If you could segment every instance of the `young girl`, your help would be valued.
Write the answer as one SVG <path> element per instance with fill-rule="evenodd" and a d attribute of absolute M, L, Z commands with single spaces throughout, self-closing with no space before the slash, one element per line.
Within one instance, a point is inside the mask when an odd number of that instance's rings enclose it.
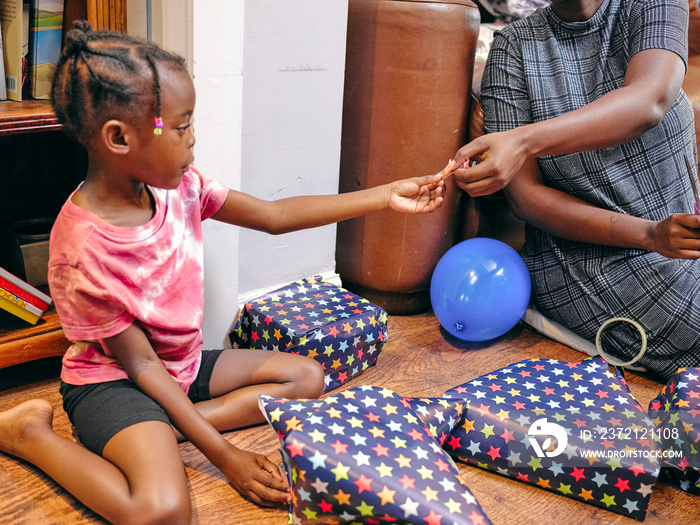
<path fill-rule="evenodd" d="M 441 204 L 443 187 L 439 175 L 410 179 L 349 194 L 301 197 L 265 202 L 207 180 L 192 168 L 194 139 L 192 124 L 195 101 L 194 85 L 180 58 L 119 33 L 91 31 L 88 23 L 79 23 L 69 34 L 53 81 L 53 107 L 64 129 L 87 148 L 90 163 L 85 181 L 66 202 L 52 231 L 49 285 L 66 335 L 74 344 L 64 356 L 61 389 L 65 409 L 85 448 L 56 434 L 51 427 L 53 408 L 46 400 L 32 400 L 0 415 L 0 449 L 35 464 L 90 508 L 112 522 L 187 524 L 191 518 L 190 495 L 176 439 L 187 438 L 221 471 L 242 495 L 263 506 L 289 502 L 290 496 L 281 472 L 268 458 L 233 447 L 219 432 L 263 422 L 256 400 L 261 393 L 287 398 L 319 396 L 323 388 L 323 369 L 312 359 L 278 352 L 235 350 L 203 352 L 200 328 L 203 304 L 202 219 L 210 218 L 275 234 L 319 226 L 386 208 L 409 213 L 431 212 Z"/>

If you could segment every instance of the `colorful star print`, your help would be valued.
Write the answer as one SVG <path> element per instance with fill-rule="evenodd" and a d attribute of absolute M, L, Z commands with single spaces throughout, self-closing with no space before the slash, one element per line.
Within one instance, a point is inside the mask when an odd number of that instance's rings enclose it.
<path fill-rule="evenodd" d="M 658 427 L 655 437 L 659 440 L 665 454 L 661 478 L 692 494 L 700 495 L 700 368 L 680 368 L 662 389 L 660 393 L 649 405 L 649 415 Z"/>
<path fill-rule="evenodd" d="M 375 364 L 388 335 L 386 325 L 388 314 L 380 307 L 344 289 L 327 282 L 318 276 L 298 281 L 245 304 L 229 334 L 233 347 L 282 351 L 308 356 L 320 362 L 325 371 L 325 393 L 334 389 Z"/>
<path fill-rule="evenodd" d="M 532 359 L 519 362 L 446 391 L 445 396 L 464 400 L 467 405 L 463 419 L 444 443 L 445 450 L 457 459 L 486 468 L 562 495 L 641 520 L 645 518 L 652 487 L 659 474 L 659 450 L 652 433 L 655 426 L 629 391 L 624 379 L 600 358 L 592 358 L 576 363 L 545 359 Z"/>
<path fill-rule="evenodd" d="M 387 389 L 374 386 L 358 386 L 320 400 L 289 400 L 260 395 L 260 409 L 279 436 L 292 494 L 292 503 L 289 510 L 291 524 L 342 523 L 373 523 L 458 524 L 491 523 L 472 494 L 459 478 L 457 467 L 441 447 L 462 416 L 465 405 L 460 399 L 416 399 L 404 398 Z"/>

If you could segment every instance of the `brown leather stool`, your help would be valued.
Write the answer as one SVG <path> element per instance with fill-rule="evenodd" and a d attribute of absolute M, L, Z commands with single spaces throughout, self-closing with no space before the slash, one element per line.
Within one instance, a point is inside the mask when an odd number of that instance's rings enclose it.
<path fill-rule="evenodd" d="M 470 0 L 349 0 L 349 9 L 339 191 L 344 192 L 374 186 L 402 178 L 437 173 L 466 141 L 472 76 L 480 19 L 477 7 Z M 425 311 L 430 307 L 429 288 L 432 271 L 442 255 L 459 239 L 462 193 L 449 178 L 444 206 L 432 214 L 415 216 L 383 211 L 339 224 L 336 253 L 337 270 L 345 287 L 379 305 L 393 315 Z"/>

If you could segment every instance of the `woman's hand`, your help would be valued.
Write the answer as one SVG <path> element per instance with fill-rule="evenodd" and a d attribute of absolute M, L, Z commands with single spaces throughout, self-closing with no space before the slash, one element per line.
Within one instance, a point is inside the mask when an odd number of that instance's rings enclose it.
<path fill-rule="evenodd" d="M 471 196 L 481 196 L 491 194 L 505 187 L 519 171 L 528 157 L 523 143 L 516 128 L 509 131 L 484 135 L 472 141 L 458 150 L 453 160 L 444 171 L 444 177 L 452 173 L 458 186 L 464 190 Z"/>
<path fill-rule="evenodd" d="M 217 465 L 227 478 L 233 487 L 244 497 L 260 505 L 271 507 L 291 503 L 291 496 L 286 479 L 275 464 L 263 455 L 243 450 L 231 445 L 231 449 L 227 453 L 221 464 Z"/>
<path fill-rule="evenodd" d="M 687 214 L 676 213 L 665 219 L 655 223 L 650 234 L 654 251 L 668 258 L 695 259 L 700 259 L 700 216 Z"/>
<path fill-rule="evenodd" d="M 401 180 L 393 183 L 389 184 L 390 193 L 389 198 L 389 208 L 395 211 L 407 213 L 426 213 L 431 212 L 440 207 L 443 201 L 444 188 L 443 173 Z"/>

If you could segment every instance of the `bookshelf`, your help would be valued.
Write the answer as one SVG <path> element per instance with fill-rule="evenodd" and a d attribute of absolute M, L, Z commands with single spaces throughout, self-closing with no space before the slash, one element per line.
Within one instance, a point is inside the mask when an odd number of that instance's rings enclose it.
<path fill-rule="evenodd" d="M 6 101 L 0 102 L 0 136 L 13 134 L 28 133 L 33 133 L 44 131 L 59 130 L 60 127 L 48 101 L 40 100 L 30 100 L 32 101 L 18 102 Z"/>
<path fill-rule="evenodd" d="M 27 214 L 40 213 L 55 215 L 64 201 L 77 184 L 86 165 L 83 151 L 60 133 L 60 127 L 48 101 L 31 100 L 22 102 L 0 101 L 0 156 L 3 160 L 3 169 L 0 175 L 0 225 L 25 218 Z M 62 355 L 70 344 L 64 337 L 55 309 L 51 306 L 34 327 L 8 314 L 0 316 L 0 368 L 47 357 Z M 64 35 L 75 19 L 88 19 L 94 29 L 109 29 L 117 31 L 126 31 L 126 0 L 66 0 L 64 10 Z"/>

